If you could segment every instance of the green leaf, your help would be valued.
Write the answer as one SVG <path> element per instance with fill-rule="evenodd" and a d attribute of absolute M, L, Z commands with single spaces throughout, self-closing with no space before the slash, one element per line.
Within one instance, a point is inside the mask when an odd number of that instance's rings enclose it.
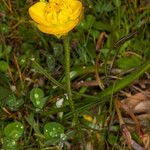
<path fill-rule="evenodd" d="M 29 116 L 25 116 L 26 121 L 29 123 L 29 124 L 34 130 L 36 134 L 37 135 L 42 136 L 42 135 L 39 128 L 39 124 L 35 121 L 34 116 L 34 115 L 32 112 Z"/>
<path fill-rule="evenodd" d="M 22 99 L 16 99 L 16 96 L 14 94 L 10 94 L 12 95 L 9 95 L 8 99 L 7 97 L 6 103 L 12 111 L 16 111 L 24 102 L 24 100 Z"/>
<path fill-rule="evenodd" d="M 43 101 L 44 95 L 44 93 L 42 89 L 38 88 L 33 88 L 30 93 L 30 99 L 35 107 L 40 108 L 42 108 L 44 104 L 42 103 L 46 101 Z"/>
<path fill-rule="evenodd" d="M 64 135 L 64 127 L 60 124 L 56 122 L 48 122 L 50 123 L 46 123 L 44 127 L 44 137 L 45 135 L 46 139 L 53 140 L 53 139 L 57 140 L 63 137 Z"/>
<path fill-rule="evenodd" d="M 0 61 L 0 71 L 3 72 L 7 72 L 8 68 L 8 63 L 5 61 Z"/>
<path fill-rule="evenodd" d="M 91 27 L 94 23 L 96 19 L 95 16 L 89 14 L 89 15 L 86 16 L 86 23 L 87 29 Z"/>
<path fill-rule="evenodd" d="M 60 59 L 64 58 L 63 57 L 63 48 L 62 44 L 57 43 L 53 43 L 53 49 L 54 57 L 59 60 Z"/>
<path fill-rule="evenodd" d="M 121 5 L 121 1 L 119 0 L 113 0 L 113 4 L 114 3 L 116 7 L 120 7 Z"/>
<path fill-rule="evenodd" d="M 99 31 L 92 29 L 91 28 L 90 33 L 93 37 L 94 41 L 98 38 L 99 34 L 100 34 Z"/>
<path fill-rule="evenodd" d="M 26 55 L 22 55 L 19 59 L 19 63 L 22 68 L 25 68 L 27 64 L 27 56 Z"/>
<path fill-rule="evenodd" d="M 46 61 L 48 68 L 48 69 L 51 73 L 54 69 L 55 67 L 55 59 L 52 55 L 48 54 L 47 58 L 46 56 Z"/>
<path fill-rule="evenodd" d="M 36 49 L 34 47 L 34 46 L 28 43 L 23 43 L 21 47 L 23 51 L 26 55 L 31 55 L 31 51 Z"/>
<path fill-rule="evenodd" d="M 128 57 L 120 58 L 117 60 L 117 64 L 119 68 L 124 69 L 129 69 L 139 66 L 142 62 L 142 61 L 139 57 L 135 56 L 131 56 L 133 57 Z"/>
<path fill-rule="evenodd" d="M 97 2 L 95 6 L 94 7 L 95 11 L 102 14 L 103 13 L 104 15 L 104 13 L 112 11 L 114 9 L 112 4 L 104 1 L 106 3 L 101 2 Z"/>
<path fill-rule="evenodd" d="M 4 45 L 4 50 L 3 55 L 5 56 L 9 56 L 9 55 L 12 50 L 12 46 L 10 45 L 6 45 L 5 47 Z"/>
<path fill-rule="evenodd" d="M 111 145 L 114 146 L 117 141 L 117 138 L 119 138 L 115 135 L 111 133 L 110 133 L 108 137 L 108 140 Z"/>
<path fill-rule="evenodd" d="M 1 23 L 0 26 L 0 33 L 3 34 L 4 34 L 9 32 L 9 28 L 7 24 Z"/>
<path fill-rule="evenodd" d="M 96 21 L 98 22 L 95 22 L 93 26 L 96 30 L 107 31 L 111 31 L 111 28 L 108 22 L 106 23 L 105 23 L 101 21 Z"/>
<path fill-rule="evenodd" d="M 78 25 L 78 29 L 81 30 L 87 30 L 92 27 L 96 19 L 95 16 L 94 16 L 90 14 L 86 16 L 85 20 L 81 21 L 82 22 Z"/>
<path fill-rule="evenodd" d="M 4 98 L 8 97 L 8 96 L 11 92 L 11 90 L 7 88 L 0 86 L 0 100 L 4 99 Z"/>
<path fill-rule="evenodd" d="M 22 135 L 24 131 L 24 125 L 23 127 L 22 123 L 18 122 L 14 122 L 9 124 L 4 128 L 4 132 L 5 136 L 9 138 L 14 140 L 18 140 Z"/>
<path fill-rule="evenodd" d="M 6 56 L 9 57 L 10 51 L 11 53 L 12 47 L 9 45 L 2 45 L 1 43 L 0 48 L 0 58 L 4 58 L 3 57 L 5 58 Z"/>
<path fill-rule="evenodd" d="M 3 149 L 6 150 L 18 150 L 17 145 L 17 144 L 16 140 L 12 139 L 13 138 L 4 137 L 3 142 Z"/>
<path fill-rule="evenodd" d="M 132 131 L 131 134 L 133 139 L 139 143 L 141 146 L 143 143 L 141 138 L 136 131 Z"/>

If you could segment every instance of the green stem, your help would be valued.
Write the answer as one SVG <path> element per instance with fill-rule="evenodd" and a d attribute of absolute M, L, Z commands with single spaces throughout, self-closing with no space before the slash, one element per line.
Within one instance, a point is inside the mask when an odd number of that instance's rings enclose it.
<path fill-rule="evenodd" d="M 70 77 L 70 53 L 69 40 L 68 36 L 65 36 L 64 38 L 64 42 L 65 56 L 65 70 L 66 84 L 66 88 L 68 96 L 68 98 L 71 110 L 73 114 L 75 113 L 75 109 L 74 102 L 72 98 L 71 86 Z"/>

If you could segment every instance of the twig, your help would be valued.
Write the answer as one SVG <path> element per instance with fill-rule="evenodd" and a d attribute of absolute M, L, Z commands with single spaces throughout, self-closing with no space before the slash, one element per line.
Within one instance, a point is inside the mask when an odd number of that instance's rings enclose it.
<path fill-rule="evenodd" d="M 20 67 L 18 63 L 18 61 L 15 55 L 16 54 L 13 54 L 15 63 L 17 68 L 20 80 L 22 89 L 24 87 L 22 74 L 21 71 Z"/>
<path fill-rule="evenodd" d="M 103 83 L 99 75 L 99 67 L 100 69 L 99 65 L 100 67 L 99 62 L 99 58 L 100 50 L 103 45 L 105 38 L 106 40 L 107 34 L 104 32 L 102 32 L 99 37 L 96 45 L 96 60 L 95 67 L 96 65 L 95 71 L 96 75 L 96 79 L 100 88 L 103 90 L 105 89 L 103 88 L 105 88 Z"/>

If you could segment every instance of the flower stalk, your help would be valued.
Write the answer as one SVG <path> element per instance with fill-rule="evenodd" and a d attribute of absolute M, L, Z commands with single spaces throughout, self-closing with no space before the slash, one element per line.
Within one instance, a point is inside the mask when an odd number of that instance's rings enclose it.
<path fill-rule="evenodd" d="M 48 1 L 44 0 L 40 0 L 40 1 L 36 3 L 29 8 L 29 14 L 33 20 L 36 24 L 38 28 L 41 32 L 54 35 L 59 38 L 62 37 L 60 36 L 65 36 L 64 41 L 65 57 L 65 62 L 66 82 L 66 86 L 68 97 L 69 102 L 71 110 L 74 116 L 74 123 L 78 124 L 78 117 L 76 113 L 75 112 L 75 108 L 74 103 L 72 97 L 71 87 L 70 80 L 70 52 L 69 41 L 68 36 L 66 36 L 68 33 L 70 31 L 79 23 L 82 15 L 83 5 L 82 7 L 82 2 L 79 0 L 50 0 Z"/>
<path fill-rule="evenodd" d="M 71 86 L 70 75 L 70 52 L 69 41 L 69 37 L 67 36 L 64 37 L 64 42 L 65 56 L 65 72 L 66 84 L 66 88 L 68 96 L 68 99 L 72 113 L 76 112 L 75 111 L 74 102 L 72 98 Z"/>

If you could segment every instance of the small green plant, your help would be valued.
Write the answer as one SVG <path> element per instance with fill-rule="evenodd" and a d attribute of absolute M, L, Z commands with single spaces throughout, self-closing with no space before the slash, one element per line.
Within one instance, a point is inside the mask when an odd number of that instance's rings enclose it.
<path fill-rule="evenodd" d="M 52 144 L 55 144 L 64 140 L 65 140 L 64 137 L 65 139 L 64 128 L 61 124 L 60 124 L 56 122 L 48 122 L 50 123 L 46 123 L 44 127 L 44 135 L 47 140 L 51 141 Z"/>
<path fill-rule="evenodd" d="M 44 105 L 46 101 L 46 99 L 44 99 L 44 93 L 42 89 L 38 88 L 33 88 L 30 93 L 30 99 L 35 107 L 38 108 L 42 108 Z"/>
<path fill-rule="evenodd" d="M 18 150 L 18 145 L 17 141 L 22 137 L 24 130 L 24 125 L 23 127 L 22 123 L 18 122 L 13 122 L 9 124 L 4 128 L 4 135 L 3 144 L 3 148 L 6 150 L 10 150 L 10 149 L 14 150 Z"/>

